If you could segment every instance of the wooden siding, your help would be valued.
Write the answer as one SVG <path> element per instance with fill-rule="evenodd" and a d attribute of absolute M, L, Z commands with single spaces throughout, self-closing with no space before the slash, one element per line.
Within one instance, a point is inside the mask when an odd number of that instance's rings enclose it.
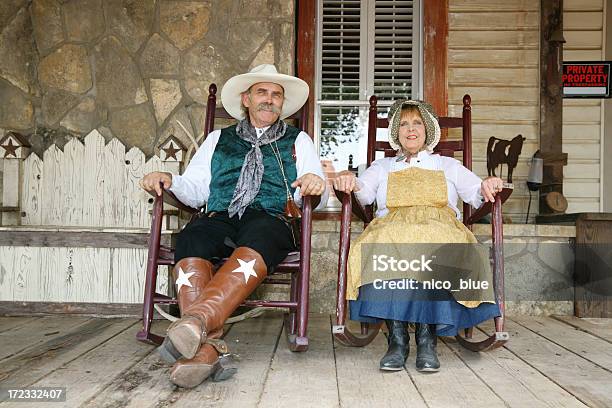
<path fill-rule="evenodd" d="M 481 178 L 486 176 L 486 148 L 489 136 L 510 139 L 520 133 L 526 138 L 521 156 L 513 177 L 515 191 L 504 208 L 504 212 L 512 217 L 514 222 L 524 222 L 529 196 L 525 184 L 531 156 L 539 147 L 539 26 L 540 16 L 539 1 L 531 0 L 449 0 L 449 55 L 448 59 L 449 115 L 460 115 L 462 96 L 467 93 L 472 95 L 474 152 L 473 169 Z M 597 100 L 564 100 L 563 139 L 563 151 L 568 153 L 568 165 L 564 170 L 564 191 L 569 203 L 568 212 L 587 211 L 599 211 L 601 115 L 601 102 Z M 588 59 L 597 60 L 602 59 L 603 0 L 564 0 L 565 49 L 564 58 L 568 60 Z M 534 196 L 530 219 L 537 213 L 537 200 Z M 450 132 L 449 138 L 458 137 L 457 132 Z"/>
<path fill-rule="evenodd" d="M 472 96 L 473 142 L 473 169 L 480 177 L 486 177 L 486 151 L 488 139 L 492 136 L 509 140 L 521 133 L 526 138 L 518 165 L 513 174 L 515 191 L 504 207 L 504 212 L 512 217 L 513 222 L 524 222 L 527 208 L 528 192 L 525 183 L 528 171 L 529 157 L 538 149 L 539 141 L 539 14 L 539 2 L 522 0 L 501 1 L 469 0 L 449 0 L 449 114 L 460 115 L 463 95 L 467 93 Z M 537 200 L 533 199 L 531 214 L 537 209 Z M 458 137 L 457 132 L 450 132 L 449 137 Z"/>
<path fill-rule="evenodd" d="M 600 212 L 601 142 L 602 135 L 603 99 L 565 99 L 563 106 L 563 151 L 568 154 L 568 165 L 564 170 L 564 194 L 568 200 L 568 212 Z M 603 60 L 603 43 L 604 7 L 603 0 L 594 1 L 564 0 L 564 57 L 564 61 L 591 60 Z"/>

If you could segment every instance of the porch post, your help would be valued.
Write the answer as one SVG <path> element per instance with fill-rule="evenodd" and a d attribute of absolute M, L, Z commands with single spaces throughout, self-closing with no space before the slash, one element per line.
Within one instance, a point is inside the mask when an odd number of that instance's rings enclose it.
<path fill-rule="evenodd" d="M 563 105 L 562 82 L 563 44 L 563 0 L 541 0 L 540 65 L 540 152 L 544 162 L 542 185 L 540 189 L 539 208 L 539 215 L 551 214 L 555 212 L 546 204 L 546 196 L 552 192 L 563 193 L 563 166 L 567 164 L 567 154 L 562 152 L 562 113 Z"/>

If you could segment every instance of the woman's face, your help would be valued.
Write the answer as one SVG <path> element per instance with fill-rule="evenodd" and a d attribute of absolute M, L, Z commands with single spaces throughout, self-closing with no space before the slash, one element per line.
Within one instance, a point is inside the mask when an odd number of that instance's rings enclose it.
<path fill-rule="evenodd" d="M 411 110 L 402 113 L 399 130 L 399 141 L 405 153 L 415 154 L 422 150 L 425 143 L 426 135 L 425 124 L 419 112 Z"/>

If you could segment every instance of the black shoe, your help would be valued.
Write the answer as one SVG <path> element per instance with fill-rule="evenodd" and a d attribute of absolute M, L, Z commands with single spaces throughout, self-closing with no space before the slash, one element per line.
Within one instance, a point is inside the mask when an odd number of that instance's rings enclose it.
<path fill-rule="evenodd" d="M 424 324 L 416 323 L 415 335 L 417 346 L 417 350 L 416 365 L 417 371 L 424 372 L 434 372 L 439 370 L 440 364 L 437 355 L 436 346 L 437 348 L 437 337 L 435 334 L 435 325 Z"/>
<path fill-rule="evenodd" d="M 407 329 L 407 323 L 401 321 L 391 320 L 385 320 L 389 332 L 388 337 L 388 349 L 386 353 L 380 361 L 380 370 L 397 371 L 404 369 L 405 362 L 409 353 L 409 335 Z"/>

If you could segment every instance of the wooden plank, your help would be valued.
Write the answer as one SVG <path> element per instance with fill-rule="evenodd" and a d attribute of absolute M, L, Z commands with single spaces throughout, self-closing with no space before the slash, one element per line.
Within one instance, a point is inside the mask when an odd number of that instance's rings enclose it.
<path fill-rule="evenodd" d="M 0 246 L 0 301 L 13 301 L 14 281 L 14 268 L 13 270 L 14 255 L 13 248 L 10 247 Z"/>
<path fill-rule="evenodd" d="M 473 107 L 472 114 L 474 119 L 484 120 L 492 120 L 496 121 L 511 120 L 518 118 L 521 118 L 525 120 L 536 120 L 539 110 L 537 106 L 496 106 L 476 104 Z M 462 106 L 457 105 L 449 105 L 449 114 L 453 116 L 461 115 Z"/>
<path fill-rule="evenodd" d="M 20 199 L 19 194 L 20 182 L 20 170 L 21 160 L 13 158 L 11 159 L 4 159 L 2 164 L 3 168 L 2 188 L 1 197 L 2 206 L 6 209 L 10 207 L 14 208 L 18 208 Z M 1 225 L 19 225 L 21 222 L 21 216 L 19 211 L 1 212 L 0 217 L 2 221 Z"/>
<path fill-rule="evenodd" d="M 75 302 L 87 302 L 92 303 L 96 302 L 103 303 L 110 303 L 111 299 L 110 288 L 110 279 L 111 249 L 103 248 L 79 248 L 74 250 L 81 256 L 76 257 L 74 278 L 75 284 L 79 289 L 74 299 Z"/>
<path fill-rule="evenodd" d="M 612 392 L 609 386 L 612 382 L 612 373 L 569 351 L 510 320 L 506 324 L 506 330 L 510 335 L 510 339 L 505 346 L 508 350 L 571 394 L 588 406 L 597 407 L 607 407 L 612 406 Z M 480 326 L 489 334 L 493 328 L 493 322 L 486 322 Z"/>
<path fill-rule="evenodd" d="M 603 6 L 604 0 L 564 0 L 563 6 L 564 12 L 572 10 L 579 11 L 599 11 L 603 10 Z"/>
<path fill-rule="evenodd" d="M 40 319 L 36 317 L 20 317 L 4 316 L 0 316 L 0 333 L 4 332 L 8 330 L 14 330 Z"/>
<path fill-rule="evenodd" d="M 563 184 L 564 196 L 567 198 L 585 197 L 589 197 L 598 198 L 599 196 L 600 185 L 599 182 L 593 182 L 573 181 L 566 178 Z"/>
<path fill-rule="evenodd" d="M 564 49 L 564 61 L 591 61 L 595 60 L 596 61 L 602 59 L 602 53 L 601 49 Z"/>
<path fill-rule="evenodd" d="M 601 119 L 601 106 L 578 106 L 580 107 L 573 106 L 569 106 L 564 100 L 563 113 L 563 123 L 582 122 L 592 122 L 598 123 Z"/>
<path fill-rule="evenodd" d="M 331 334 L 331 323 L 328 315 L 311 315 L 309 321 L 309 350 L 305 353 L 294 353 L 290 351 L 284 341 L 280 342 L 271 365 L 271 368 L 265 382 L 259 406 L 280 406 L 286 404 L 288 395 L 290 396 L 292 405 L 302 407 L 326 407 L 339 405 L 337 381 L 333 353 L 333 344 Z"/>
<path fill-rule="evenodd" d="M 573 316 L 550 316 L 553 318 L 563 322 L 583 331 L 606 341 L 612 344 L 612 318 L 580 318 Z"/>
<path fill-rule="evenodd" d="M 5 230 L 0 233 L 0 246 L 43 247 L 104 248 L 125 248 L 142 249 L 148 247 L 148 233 L 140 232 L 93 232 L 73 231 L 69 230 L 47 231 L 37 231 Z M 169 244 L 170 236 L 167 234 L 162 234 L 162 240 L 165 244 Z"/>
<path fill-rule="evenodd" d="M 567 124 L 567 123 L 563 125 L 563 135 L 564 143 L 568 143 L 576 141 L 588 140 L 592 140 L 599 141 L 601 137 L 601 130 L 599 124 Z"/>
<path fill-rule="evenodd" d="M 502 49 L 524 49 L 537 48 L 539 41 L 539 33 L 537 30 L 525 31 L 514 31 L 510 30 L 506 31 L 451 31 L 449 33 L 449 49 L 466 49 L 470 48 L 483 49 L 487 48 Z"/>
<path fill-rule="evenodd" d="M 138 185 L 139 181 L 145 175 L 144 170 L 145 158 L 144 154 L 140 149 L 133 147 L 126 154 L 127 173 L 126 188 L 129 202 L 126 214 L 126 226 L 141 227 L 145 228 L 150 227 L 151 219 L 148 211 L 151 206 L 148 202 L 150 196 Z"/>
<path fill-rule="evenodd" d="M 159 407 L 177 400 L 184 391 L 179 389 L 169 381 L 169 365 L 160 359 L 156 352 L 152 352 L 132 367 L 113 378 L 112 382 L 100 392 L 95 395 L 81 406 L 90 408 L 99 407 L 121 407 L 125 408 L 132 407 Z M 161 322 L 154 328 L 158 332 L 164 332 L 170 322 Z"/>
<path fill-rule="evenodd" d="M 0 360 L 6 359 L 22 351 L 64 334 L 79 326 L 89 320 L 89 318 L 83 317 L 44 317 L 40 319 L 32 320 L 29 324 L 0 333 L 0 342 L 3 346 L 0 349 Z"/>
<path fill-rule="evenodd" d="M 500 84 L 484 84 L 477 86 L 464 86 L 460 84 L 454 84 L 449 87 L 449 104 L 458 105 L 462 104 L 463 96 L 468 93 L 474 102 L 486 104 L 498 103 L 503 104 L 510 104 L 518 102 L 532 104 L 536 104 L 539 91 L 537 86 L 527 87 L 521 87 L 497 86 Z"/>
<path fill-rule="evenodd" d="M 259 317 L 234 324 L 225 338 L 232 353 L 238 354 L 238 371 L 236 375 L 227 381 L 215 383 L 207 382 L 196 388 L 181 394 L 179 399 L 174 403 L 172 407 L 190 407 L 194 406 L 211 407 L 257 407 L 264 388 L 264 381 L 271 371 L 270 365 L 276 351 L 283 346 L 285 339 L 282 334 L 282 314 L 272 312 Z"/>
<path fill-rule="evenodd" d="M 104 219 L 99 221 L 101 226 L 123 226 L 125 222 L 126 206 L 127 197 L 125 191 L 126 168 L 125 161 L 125 146 L 117 139 L 112 139 L 106 146 L 104 150 L 103 162 L 104 170 L 104 195 L 102 198 L 104 202 Z"/>
<path fill-rule="evenodd" d="M 40 300 L 70 302 L 110 302 L 109 291 L 111 249 L 103 248 L 46 247 L 48 248 L 28 248 L 38 251 L 38 256 L 43 264 L 39 269 L 41 278 L 37 280 L 45 286 L 39 290 L 39 299 L 26 299 L 27 300 Z M 40 297 L 43 293 L 50 297 Z"/>
<path fill-rule="evenodd" d="M 468 367 L 480 378 L 484 380 L 491 389 L 511 407 L 586 407 L 580 401 L 506 349 L 500 348 L 486 352 L 476 353 L 468 350 L 461 346 L 453 339 L 445 338 L 445 342 L 455 354 Z M 482 332 L 474 330 L 474 340 L 481 340 L 485 338 Z"/>
<path fill-rule="evenodd" d="M 494 10 L 499 12 L 538 11 L 538 4 L 530 0 L 514 0 L 510 1 L 498 0 L 472 0 L 468 1 L 462 0 L 449 0 L 449 9 L 453 12 L 477 12 Z"/>
<path fill-rule="evenodd" d="M 21 201 L 21 210 L 25 213 L 25 217 L 22 217 L 22 224 L 35 225 L 41 224 L 42 187 L 41 185 L 43 165 L 41 160 L 37 154 L 32 153 L 25 159 L 23 169 L 24 169 L 23 186 Z"/>
<path fill-rule="evenodd" d="M 58 387 L 67 386 L 65 406 L 80 406 L 100 392 L 117 376 L 137 363 L 153 351 L 154 347 L 135 341 L 135 334 L 140 329 L 138 325 L 133 325 L 105 342 L 101 343 L 96 347 L 64 365 L 58 370 L 51 373 L 31 385 L 35 387 Z M 16 408 L 21 405 L 16 403 Z"/>
<path fill-rule="evenodd" d="M 62 170 L 63 152 L 54 144 L 43 153 L 42 192 L 41 206 L 42 210 L 42 223 L 46 225 L 61 225 L 62 221 L 62 208 L 63 200 L 62 181 L 64 177 Z"/>
<path fill-rule="evenodd" d="M 440 371 L 434 374 L 428 374 L 418 373 L 414 367 L 414 361 L 416 353 L 412 354 L 407 363 L 407 370 L 412 380 L 429 407 L 501 407 L 506 406 L 501 398 L 489 389 L 484 382 L 469 369 L 451 350 L 444 342 L 438 340 L 438 355 L 441 365 Z"/>
<path fill-rule="evenodd" d="M 84 162 L 90 164 L 91 168 L 84 175 L 84 196 L 89 198 L 84 200 L 83 215 L 83 225 L 92 226 L 96 226 L 101 225 L 100 220 L 104 213 L 104 199 L 103 201 L 105 176 L 103 163 L 104 151 L 104 137 L 96 130 L 94 130 L 85 137 L 85 151 Z"/>
<path fill-rule="evenodd" d="M 0 381 L 7 387 L 25 387 L 30 385 L 53 372 L 122 332 L 130 327 L 140 327 L 138 321 L 133 319 L 93 319 L 60 337 L 54 338 L 4 361 L 0 369 Z M 68 385 L 64 382 L 63 386 Z M 133 338 L 133 342 L 137 341 Z"/>
<path fill-rule="evenodd" d="M 529 49 L 499 50 L 493 53 L 489 51 L 474 49 L 451 49 L 449 52 L 449 67 L 462 66 L 480 66 L 484 67 L 499 66 L 524 66 L 537 65 L 539 56 L 537 50 Z"/>
<path fill-rule="evenodd" d="M 341 406 L 354 407 L 395 406 L 400 400 L 403 405 L 413 407 L 426 407 L 426 404 L 413 383 L 407 371 L 402 371 L 394 373 L 384 372 L 379 369 L 379 362 L 387 347 L 385 335 L 381 332 L 370 345 L 363 347 L 347 347 L 335 342 L 335 356 L 338 381 L 338 389 Z M 356 326 L 353 330 L 360 330 Z"/>
<path fill-rule="evenodd" d="M 147 258 L 147 254 L 145 250 L 129 248 L 116 248 L 112 250 L 110 275 L 111 273 L 111 282 L 110 301 L 122 303 L 138 303 L 142 302 L 144 290 L 144 282 Z"/>
<path fill-rule="evenodd" d="M 67 302 L 12 302 L 0 301 L 0 315 L 21 316 L 35 316 L 55 314 L 67 315 L 66 314 L 98 317 L 103 316 L 109 317 L 113 316 L 130 317 L 142 317 L 142 304 L 112 303 L 102 303 L 80 302 L 75 303 Z M 156 313 L 155 318 L 159 317 Z"/>
<path fill-rule="evenodd" d="M 5 300 L 24 301 L 35 301 L 40 299 L 41 295 L 40 291 L 41 273 L 41 252 L 39 248 L 16 247 L 3 247 L 7 256 L 7 260 L 12 258 L 13 262 L 8 272 L 13 275 L 12 294 L 11 298 L 1 298 Z"/>
<path fill-rule="evenodd" d="M 84 203 L 89 197 L 84 197 L 84 169 L 88 168 L 91 164 L 84 161 L 85 149 L 83 145 L 77 138 L 73 138 L 64 146 L 63 167 L 62 174 L 64 175 L 64 179 L 58 182 L 63 183 L 64 199 L 62 209 L 62 225 L 83 225 L 83 207 Z"/>
<path fill-rule="evenodd" d="M 564 30 L 603 30 L 603 13 L 599 11 L 593 12 L 587 12 L 581 11 L 577 12 L 569 11 L 564 11 L 563 16 L 563 26 Z"/>
<path fill-rule="evenodd" d="M 502 67 L 479 67 L 475 68 L 469 67 L 462 67 L 460 68 L 453 68 L 449 70 L 449 84 L 456 86 L 462 84 L 470 84 L 477 83 L 481 85 L 511 84 L 515 86 L 520 86 L 535 87 L 538 83 L 538 68 L 528 68 L 510 69 Z M 478 109 L 474 109 L 475 114 Z"/>
<path fill-rule="evenodd" d="M 511 319 L 517 323 L 552 342 L 611 372 L 612 370 L 612 348 L 609 343 L 588 333 L 577 329 L 552 318 L 544 316 L 516 316 Z"/>
<path fill-rule="evenodd" d="M 497 11 L 492 11 L 476 13 L 449 13 L 449 30 L 474 30 L 474 28 L 492 30 L 537 30 L 539 27 L 539 13 L 536 11 L 517 11 L 510 13 L 501 13 Z"/>
<path fill-rule="evenodd" d="M 563 48 L 567 47 L 569 49 L 602 49 L 602 31 L 595 28 L 593 28 L 588 31 L 564 31 L 563 35 L 566 41 Z"/>

